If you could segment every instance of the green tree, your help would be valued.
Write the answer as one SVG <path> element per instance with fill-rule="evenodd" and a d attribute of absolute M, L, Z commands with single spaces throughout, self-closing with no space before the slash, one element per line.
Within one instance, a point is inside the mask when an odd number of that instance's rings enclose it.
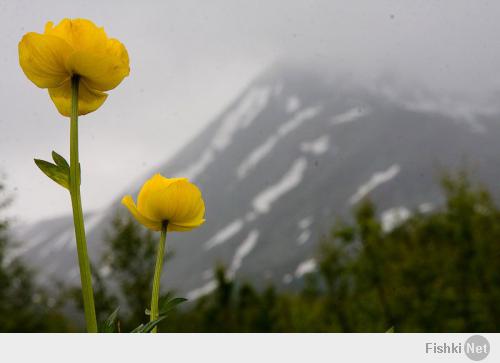
<path fill-rule="evenodd" d="M 13 243 L 9 231 L 9 221 L 4 216 L 0 221 L 0 330 L 4 332 L 42 332 L 65 331 L 74 329 L 66 320 L 59 310 L 59 306 L 54 304 L 54 300 L 50 298 L 50 293 L 34 283 L 34 273 L 27 268 L 20 259 L 9 259 L 9 250 Z M 0 212 L 11 202 L 9 198 L 5 196 L 5 187 L 0 182 Z"/>

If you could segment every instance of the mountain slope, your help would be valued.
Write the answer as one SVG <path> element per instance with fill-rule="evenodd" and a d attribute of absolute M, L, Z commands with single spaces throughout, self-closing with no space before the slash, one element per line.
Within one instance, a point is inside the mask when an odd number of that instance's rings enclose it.
<path fill-rule="evenodd" d="M 176 253 L 165 269 L 164 285 L 175 288 L 192 300 L 214 288 L 211 272 L 215 262 L 222 262 L 228 267 L 230 275 L 249 280 L 261 286 L 270 281 L 284 287 L 299 281 L 303 274 L 315 268 L 314 256 L 320 235 L 326 232 L 337 217 L 348 218 L 351 208 L 368 195 L 377 203 L 385 228 L 389 228 L 415 210 L 428 211 L 442 203 L 438 178 L 444 170 L 452 170 L 466 163 L 477 179 L 489 186 L 497 198 L 499 193 L 495 183 L 499 180 L 500 130 L 498 116 L 478 116 L 473 119 L 461 119 L 442 112 L 424 110 L 340 80 L 293 68 L 272 68 L 257 79 L 216 119 L 181 151 L 157 170 L 145 175 L 142 182 L 158 171 L 166 176 L 188 176 L 202 188 L 207 207 L 206 224 L 194 232 L 168 235 L 168 246 Z M 18 252 L 49 275 L 64 276 L 67 281 L 78 281 L 71 221 L 44 223 L 44 234 L 35 236 L 32 231 L 26 231 L 19 237 L 31 242 Z M 122 208 L 117 201 L 104 212 L 91 216 L 87 221 L 90 255 L 95 262 L 99 256 L 102 236 L 116 210 Z M 134 185 L 126 193 L 136 193 L 141 185 Z M 42 257 L 39 251 L 48 251 Z"/>

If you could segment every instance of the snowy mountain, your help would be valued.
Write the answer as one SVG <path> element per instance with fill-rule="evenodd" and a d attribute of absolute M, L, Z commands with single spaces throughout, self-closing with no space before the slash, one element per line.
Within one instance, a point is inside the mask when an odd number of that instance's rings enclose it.
<path fill-rule="evenodd" d="M 203 192 L 207 207 L 206 224 L 194 232 L 170 234 L 167 245 L 176 252 L 165 268 L 163 286 L 175 288 L 191 300 L 212 290 L 215 286 L 211 270 L 216 262 L 225 263 L 231 276 L 252 281 L 259 287 L 271 281 L 281 287 L 293 286 L 306 273 L 316 268 L 314 258 L 319 237 L 329 229 L 337 217 L 349 218 L 351 209 L 367 196 L 376 202 L 385 229 L 389 229 L 416 210 L 425 212 L 437 207 L 443 201 L 438 183 L 441 173 L 467 164 L 476 179 L 489 186 L 495 196 L 499 197 L 496 183 L 500 178 L 500 115 L 469 115 L 465 117 L 443 110 L 397 99 L 386 87 L 362 88 L 350 82 L 291 67 L 273 67 L 255 80 L 208 127 L 158 170 L 154 170 L 143 177 L 141 183 L 157 171 L 168 177 L 186 176 L 198 184 Z M 14 252 L 41 269 L 43 278 L 53 275 L 68 282 L 79 282 L 72 223 L 69 217 L 40 223 L 22 232 L 19 239 L 27 241 Z M 87 216 L 86 223 L 91 258 L 97 262 L 102 235 L 119 205 L 119 197 L 126 193 L 136 193 L 141 185 L 135 185 L 117 196 L 117 202 L 101 213 Z"/>

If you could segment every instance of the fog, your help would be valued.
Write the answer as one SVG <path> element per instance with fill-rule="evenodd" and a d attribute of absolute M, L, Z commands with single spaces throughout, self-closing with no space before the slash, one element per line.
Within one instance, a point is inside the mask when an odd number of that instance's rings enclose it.
<path fill-rule="evenodd" d="M 338 74 L 346 74 L 367 87 L 376 87 L 402 102 L 417 101 L 427 107 L 438 107 L 469 117 L 475 113 L 495 110 L 495 101 L 500 89 L 500 4 L 492 1 L 290 1 L 181 1 L 40 1 L 0 1 L 0 106 L 0 169 L 14 201 L 9 211 L 20 223 L 70 213 L 69 195 L 42 174 L 32 162 L 33 157 L 49 159 L 53 149 L 67 156 L 69 151 L 69 121 L 58 114 L 46 91 L 37 88 L 23 75 L 18 63 L 17 45 L 23 34 L 30 31 L 42 32 L 46 21 L 58 22 L 65 17 L 85 17 L 106 28 L 107 34 L 124 42 L 130 55 L 131 73 L 118 88 L 110 92 L 108 99 L 98 111 L 81 118 L 81 152 L 83 205 L 85 210 L 95 210 L 106 206 L 130 185 L 169 158 L 215 117 L 256 75 L 277 61 L 285 61 Z"/>

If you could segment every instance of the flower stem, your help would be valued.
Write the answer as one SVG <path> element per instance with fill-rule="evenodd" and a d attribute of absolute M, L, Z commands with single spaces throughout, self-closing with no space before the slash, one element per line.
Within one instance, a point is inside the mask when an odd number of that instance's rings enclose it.
<path fill-rule="evenodd" d="M 150 321 L 158 320 L 158 309 L 160 290 L 161 270 L 162 272 L 163 261 L 165 252 L 166 242 L 167 227 L 168 223 L 164 222 L 162 225 L 160 240 L 158 244 L 156 260 L 153 282 L 150 315 Z M 153 334 L 158 332 L 157 326 L 152 330 Z"/>
<path fill-rule="evenodd" d="M 72 86 L 71 115 L 70 132 L 70 176 L 69 181 L 76 240 L 78 260 L 80 272 L 85 318 L 87 327 L 87 331 L 92 333 L 97 332 L 97 322 L 94 303 L 94 299 L 92 286 L 90 265 L 88 256 L 80 192 L 80 169 L 78 149 L 78 99 L 79 77 L 74 75 L 71 82 Z"/>

